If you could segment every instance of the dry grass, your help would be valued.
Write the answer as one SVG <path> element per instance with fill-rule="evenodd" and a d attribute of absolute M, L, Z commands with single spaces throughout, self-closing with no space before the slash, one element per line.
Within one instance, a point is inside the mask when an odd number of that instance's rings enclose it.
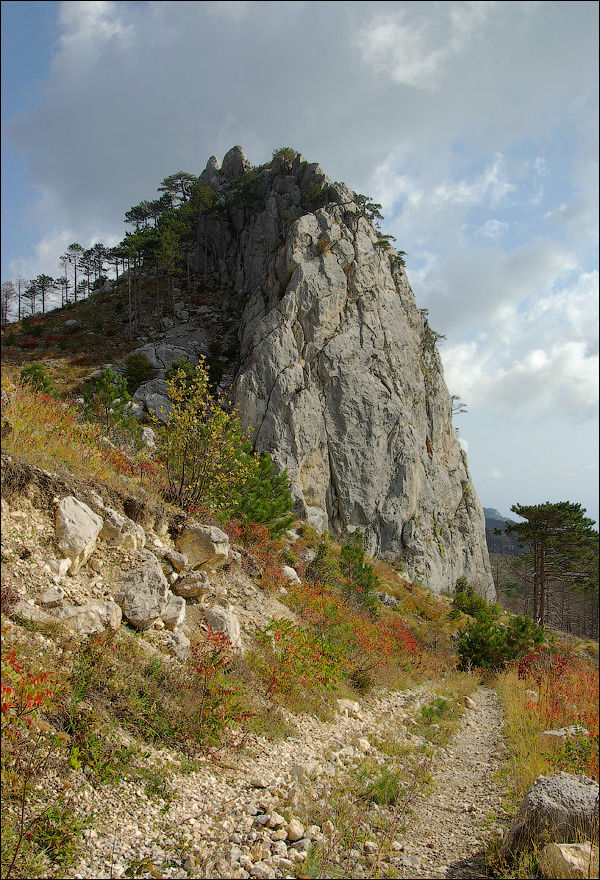
<path fill-rule="evenodd" d="M 539 775 L 551 775 L 560 770 L 575 773 L 581 773 L 598 778 L 598 677 L 596 669 L 572 658 L 559 676 L 520 677 L 516 668 L 507 669 L 497 677 L 496 688 L 502 700 L 506 715 L 506 742 L 510 757 L 508 776 L 515 802 L 519 802 L 525 793 Z M 542 731 L 573 725 L 583 725 L 591 735 L 575 739 L 562 748 L 543 746 Z M 526 690 L 535 690 L 539 697 L 537 703 L 527 697 Z"/>
<path fill-rule="evenodd" d="M 86 438 L 77 425 L 77 410 L 67 405 L 62 405 L 47 394 L 36 392 L 26 385 L 17 385 L 10 395 L 10 402 L 2 415 L 10 425 L 10 432 L 2 439 L 2 451 L 23 459 L 32 465 L 52 470 L 60 464 L 89 478 L 97 480 L 108 480 L 110 471 L 97 445 Z"/>
<path fill-rule="evenodd" d="M 3 409 L 2 422 L 9 425 L 2 438 L 2 452 L 33 466 L 53 472 L 75 474 L 77 478 L 102 483 L 120 492 L 128 494 L 136 491 L 142 485 L 149 503 L 163 503 L 156 480 L 145 474 L 143 480 L 134 474 L 133 459 L 122 450 L 105 446 L 102 441 L 103 432 L 99 425 L 82 423 L 80 414 L 76 407 L 59 401 L 47 394 L 33 390 L 29 385 L 16 385 L 4 382 L 10 393 L 10 403 Z"/>

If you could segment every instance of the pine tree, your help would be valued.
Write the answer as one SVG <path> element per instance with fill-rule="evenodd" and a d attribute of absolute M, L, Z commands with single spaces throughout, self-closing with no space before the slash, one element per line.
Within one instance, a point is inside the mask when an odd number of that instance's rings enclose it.
<path fill-rule="evenodd" d="M 508 525 L 506 531 L 516 534 L 521 543 L 528 545 L 533 569 L 533 617 L 541 623 L 546 620 L 547 593 L 552 584 L 561 581 L 567 581 L 573 584 L 583 584 L 591 575 L 590 560 L 597 556 L 598 534 L 591 519 L 585 516 L 586 511 L 580 505 L 566 501 L 555 503 L 546 502 L 542 504 L 529 506 L 514 504 L 510 510 L 527 521 Z"/>
<path fill-rule="evenodd" d="M 275 476 L 273 463 L 270 454 L 266 453 L 260 456 L 258 467 L 250 477 L 244 489 L 243 494 L 239 497 L 237 511 L 241 513 L 243 521 L 262 523 L 266 525 L 271 535 L 275 537 L 283 533 L 294 522 L 295 516 L 291 513 L 292 501 L 286 470 Z"/>
<path fill-rule="evenodd" d="M 131 422 L 130 413 L 130 407 L 132 399 L 128 392 L 126 378 L 109 368 L 104 370 L 83 391 L 83 396 L 85 403 L 85 416 L 102 422 L 108 433 L 119 424 L 127 424 Z"/>

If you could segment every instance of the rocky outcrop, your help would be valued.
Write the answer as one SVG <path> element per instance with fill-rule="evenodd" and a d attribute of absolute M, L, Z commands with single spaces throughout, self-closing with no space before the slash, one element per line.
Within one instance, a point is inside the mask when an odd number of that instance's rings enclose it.
<path fill-rule="evenodd" d="M 598 815 L 598 785 L 596 781 L 584 776 L 576 776 L 562 771 L 551 777 L 540 776 L 527 793 L 520 807 L 518 814 L 504 839 L 500 856 L 505 857 L 518 851 L 523 845 L 544 842 L 544 838 L 556 843 L 566 843 L 593 838 L 597 835 Z"/>
<path fill-rule="evenodd" d="M 203 525 L 192 522 L 188 522 L 176 540 L 177 549 L 187 557 L 189 566 L 193 568 L 200 568 L 204 570 L 213 570 L 221 567 L 229 561 L 230 544 L 228 535 L 215 526 Z"/>
<path fill-rule="evenodd" d="M 330 529 L 342 535 L 358 530 L 364 533 L 368 551 L 403 560 L 409 573 L 436 590 L 450 587 L 464 574 L 487 598 L 495 595 L 485 541 L 484 518 L 452 420 L 450 396 L 444 382 L 441 361 L 424 310 L 418 309 L 400 258 L 372 224 L 368 208 L 346 185 L 332 182 L 317 165 L 290 151 L 283 151 L 268 165 L 253 169 L 239 146 L 225 156 L 222 166 L 213 156 L 200 179 L 217 191 L 218 209 L 200 217 L 192 268 L 207 285 L 222 290 L 224 327 L 238 326 L 240 364 L 233 389 L 236 404 L 258 450 L 270 452 L 279 471 L 287 467 L 297 512 L 320 530 Z"/>
<path fill-rule="evenodd" d="M 103 520 L 84 503 L 78 500 L 75 496 L 69 495 L 59 500 L 56 507 L 55 516 L 55 527 L 58 546 L 62 553 L 72 561 L 68 570 L 69 574 L 75 575 L 81 566 L 85 563 L 96 547 L 96 541 L 103 525 Z"/>

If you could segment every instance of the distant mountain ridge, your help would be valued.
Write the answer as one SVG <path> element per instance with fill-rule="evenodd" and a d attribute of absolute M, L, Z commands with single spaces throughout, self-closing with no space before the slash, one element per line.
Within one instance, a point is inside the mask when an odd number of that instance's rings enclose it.
<path fill-rule="evenodd" d="M 509 555 L 518 555 L 519 551 L 519 546 L 516 537 L 510 534 L 506 534 L 506 526 L 517 522 L 503 515 L 496 509 L 483 507 L 486 530 L 486 540 L 489 553 Z M 494 534 L 495 530 L 499 530 L 502 534 Z"/>

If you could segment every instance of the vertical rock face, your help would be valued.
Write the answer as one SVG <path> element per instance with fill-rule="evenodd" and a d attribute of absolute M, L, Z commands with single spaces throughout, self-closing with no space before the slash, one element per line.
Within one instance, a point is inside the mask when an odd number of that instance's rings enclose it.
<path fill-rule="evenodd" d="M 240 302 L 239 328 L 240 364 L 234 384 L 234 400 L 258 450 L 270 452 L 277 467 L 288 469 L 297 511 L 318 529 L 344 533 L 363 531 L 369 552 L 403 560 L 409 573 L 437 591 L 452 587 L 463 574 L 487 597 L 495 595 L 486 546 L 484 517 L 451 419 L 451 404 L 432 330 L 416 304 L 401 260 L 374 228 L 366 210 L 344 184 L 332 183 L 318 166 L 287 150 L 266 166 L 254 169 L 238 146 L 225 156 L 222 166 L 213 156 L 201 178 L 218 192 L 217 209 L 201 217 L 192 265 L 206 283 L 236 294 L 223 302 Z"/>

